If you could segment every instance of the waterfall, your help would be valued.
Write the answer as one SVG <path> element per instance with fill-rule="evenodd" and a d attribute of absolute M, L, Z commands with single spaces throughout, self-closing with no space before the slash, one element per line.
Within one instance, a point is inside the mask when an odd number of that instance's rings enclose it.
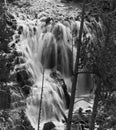
<path fill-rule="evenodd" d="M 34 21 L 28 20 L 18 20 L 17 24 L 17 28 L 16 35 L 19 35 L 19 41 L 15 44 L 15 48 L 17 52 L 23 56 L 24 63 L 19 64 L 21 65 L 16 65 L 15 68 L 21 68 L 25 67 L 27 72 L 30 74 L 31 80 L 33 84 L 31 87 L 31 91 L 29 96 L 27 97 L 27 101 L 26 114 L 31 123 L 33 127 L 37 130 L 40 103 L 40 99 L 42 84 L 42 73 L 43 69 L 45 70 L 44 75 L 45 75 L 44 79 L 43 92 L 42 109 L 41 116 L 41 130 L 42 128 L 44 123 L 49 121 L 60 122 L 64 120 L 66 108 L 66 104 L 65 97 L 63 90 L 60 84 L 55 81 L 50 75 L 54 69 L 60 73 L 62 73 L 61 74 L 65 81 L 67 85 L 68 92 L 70 92 L 72 84 L 71 79 L 73 67 L 74 61 L 75 63 L 76 51 L 76 47 L 74 44 L 73 39 L 73 35 L 74 33 L 74 37 L 78 37 L 80 25 L 80 21 L 75 21 L 67 22 L 58 22 L 50 21 L 47 25 L 45 21 L 38 20 Z M 94 39 L 92 34 L 90 28 L 88 28 L 86 23 L 84 23 L 84 32 L 87 36 L 91 37 L 92 41 Z M 79 82 L 78 83 L 78 88 L 83 86 L 80 82 L 84 82 L 83 81 L 82 75 Z M 79 92 L 84 91 L 85 87 L 89 87 L 85 83 L 83 89 Z M 74 45 L 74 50 L 72 55 L 72 45 Z M 16 41 L 16 39 L 14 36 L 14 41 Z M 13 42 L 9 44 L 12 46 Z"/>
<path fill-rule="evenodd" d="M 41 129 L 42 129 L 44 122 L 50 121 L 59 122 L 59 123 L 66 118 L 65 113 L 66 108 L 66 104 L 65 97 L 63 89 L 60 84 L 55 81 L 53 77 L 50 76 L 53 70 L 59 71 L 63 76 L 68 77 L 71 75 L 72 65 L 71 67 L 72 59 L 71 44 L 72 39 L 71 38 L 71 33 L 69 29 L 61 23 L 59 22 L 52 25 L 52 29 L 50 25 L 45 25 L 45 23 L 40 21 L 36 21 L 36 24 L 32 22 L 28 21 L 23 21 L 19 20 L 18 23 L 17 30 L 15 35 L 20 35 L 19 36 L 19 41 L 15 44 L 15 48 L 17 52 L 23 56 L 23 60 L 24 62 L 19 64 L 15 66 L 15 69 L 25 67 L 27 71 L 31 78 L 32 83 L 30 95 L 26 98 L 27 102 L 26 114 L 32 125 L 37 130 L 38 120 L 41 90 L 42 86 L 42 73 L 43 69 L 45 70 L 44 75 L 45 75 L 44 79 L 43 94 L 42 106 L 41 117 Z M 14 41 L 16 41 L 16 39 L 14 35 Z M 12 46 L 12 42 L 10 46 Z"/>

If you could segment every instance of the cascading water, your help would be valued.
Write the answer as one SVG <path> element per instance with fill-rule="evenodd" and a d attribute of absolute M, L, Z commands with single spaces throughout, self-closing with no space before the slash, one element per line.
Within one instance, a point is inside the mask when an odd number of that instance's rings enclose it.
<path fill-rule="evenodd" d="M 25 62 L 24 63 L 17 66 L 15 67 L 18 68 L 22 68 L 24 65 L 29 75 L 30 73 L 31 80 L 33 84 L 31 87 L 31 91 L 30 94 L 27 99 L 27 103 L 26 114 L 31 123 L 33 127 L 37 130 L 38 124 L 38 118 L 40 105 L 42 84 L 42 72 L 44 69 L 44 80 L 42 101 L 41 122 L 41 129 L 42 129 L 44 122 L 52 121 L 56 121 L 60 122 L 63 118 L 64 121 L 65 115 L 66 105 L 65 96 L 64 92 L 60 84 L 55 81 L 50 75 L 51 74 L 53 70 L 59 71 L 61 73 L 67 84 L 68 93 L 69 91 L 70 93 L 71 85 L 71 78 L 73 67 L 73 66 L 75 59 L 76 46 L 73 42 L 72 37 L 73 32 L 75 35 L 75 37 L 78 36 L 80 26 L 80 22 L 78 21 L 71 21 L 67 26 L 64 24 L 60 22 L 54 23 L 52 20 L 50 24 L 46 24 L 46 22 L 42 22 L 38 20 L 36 22 L 25 21 L 18 20 L 17 34 L 20 34 L 20 39 L 16 45 L 16 51 L 20 53 L 22 55 Z M 85 32 L 92 37 L 94 36 L 90 35 L 90 30 L 88 29 L 86 24 L 84 24 L 84 32 Z M 73 46 L 73 55 L 72 52 L 72 44 Z M 80 80 L 83 80 L 82 76 L 81 76 Z M 85 91 L 83 87 L 82 91 Z M 79 86 L 80 82 L 78 85 Z"/>
<path fill-rule="evenodd" d="M 26 114 L 34 128 L 37 129 L 40 104 L 41 96 L 40 98 L 41 93 L 42 83 L 42 72 L 44 68 L 44 73 L 45 77 L 44 78 L 43 95 L 41 117 L 41 124 L 48 121 L 60 121 L 65 119 L 66 102 L 63 90 L 60 84 L 56 83 L 56 81 L 49 75 L 53 72 L 50 70 L 57 70 L 61 72 L 66 77 L 71 75 L 72 65 L 71 67 L 72 60 L 71 62 L 72 57 L 71 50 L 71 34 L 67 28 L 62 24 L 61 23 L 57 23 L 52 27 L 51 31 L 45 31 L 45 29 L 49 26 L 44 26 L 44 24 L 43 23 L 39 21 L 36 26 L 34 24 L 27 22 L 28 23 L 22 21 L 18 23 L 18 32 L 20 35 L 20 39 L 18 43 L 16 43 L 16 49 L 24 58 L 24 63 L 14 67 L 16 68 L 20 68 L 24 66 L 29 74 L 30 74 L 31 80 L 33 83 L 29 97 L 27 99 L 27 103 Z"/>

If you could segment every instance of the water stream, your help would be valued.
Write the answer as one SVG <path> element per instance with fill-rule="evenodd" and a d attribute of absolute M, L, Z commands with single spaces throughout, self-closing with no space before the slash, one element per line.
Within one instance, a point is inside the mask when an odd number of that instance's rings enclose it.
<path fill-rule="evenodd" d="M 30 80 L 34 83 L 31 87 L 31 91 L 30 94 L 27 98 L 27 103 L 26 114 L 31 123 L 33 127 L 37 130 L 38 120 L 39 111 L 40 105 L 42 82 L 42 73 L 44 69 L 44 74 L 43 97 L 42 101 L 41 122 L 41 130 L 42 128 L 44 123 L 49 121 L 53 121 L 56 122 L 56 126 L 61 125 L 63 130 L 65 126 L 61 123 L 65 116 L 66 110 L 67 112 L 66 105 L 65 94 L 60 84 L 55 81 L 50 75 L 53 71 L 57 71 L 65 81 L 65 82 L 67 86 L 67 91 L 70 95 L 71 89 L 71 83 L 72 71 L 74 67 L 76 52 L 75 37 L 78 37 L 80 25 L 80 21 L 76 21 L 72 20 L 73 21 L 59 22 L 55 22 L 51 20 L 47 23 L 37 19 L 37 20 L 32 21 L 28 19 L 29 20 L 22 21 L 24 20 L 18 20 L 18 25 L 17 29 L 16 34 L 20 34 L 20 37 L 18 43 L 16 43 L 16 51 L 22 55 L 23 57 L 24 63 L 20 64 L 21 65 L 15 66 L 20 68 L 25 67 L 31 78 Z M 91 80 L 90 75 L 82 74 L 81 74 L 78 81 L 77 85 L 78 91 L 76 92 L 76 96 L 89 93 L 89 91 L 91 87 Z M 85 22 L 84 25 L 84 32 L 87 34 L 85 35 L 90 37 L 92 42 L 94 37 L 91 33 L 90 27 L 89 29 L 87 25 L 89 23 Z M 72 50 L 72 44 L 73 46 L 73 53 Z M 59 129 L 61 130 L 60 126 Z"/>

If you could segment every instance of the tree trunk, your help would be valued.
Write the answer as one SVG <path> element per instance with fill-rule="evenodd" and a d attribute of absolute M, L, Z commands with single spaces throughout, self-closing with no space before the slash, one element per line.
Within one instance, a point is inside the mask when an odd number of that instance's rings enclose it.
<path fill-rule="evenodd" d="M 42 101 L 43 97 L 43 93 L 44 85 L 44 65 L 43 67 L 43 73 L 42 82 L 41 95 L 39 107 L 41 107 L 39 109 L 38 122 L 38 130 L 40 130 L 40 126 L 41 116 L 42 104 L 43 99 Z"/>
<path fill-rule="evenodd" d="M 71 125 L 72 115 L 74 103 L 75 95 L 77 81 L 78 75 L 78 69 L 79 65 L 80 51 L 81 40 L 83 29 L 84 18 L 85 8 L 85 4 L 86 0 L 84 0 L 83 5 L 82 11 L 81 24 L 79 33 L 79 37 L 77 45 L 77 52 L 75 66 L 74 74 L 72 86 L 71 96 L 69 110 L 68 117 L 67 126 L 67 130 L 70 130 L 71 129 Z"/>
<path fill-rule="evenodd" d="M 95 93 L 95 97 L 93 106 L 93 110 L 90 123 L 90 127 L 89 130 L 94 130 L 95 126 L 95 122 L 96 118 L 98 105 L 100 92 L 101 88 L 100 81 L 98 81 L 97 86 Z"/>

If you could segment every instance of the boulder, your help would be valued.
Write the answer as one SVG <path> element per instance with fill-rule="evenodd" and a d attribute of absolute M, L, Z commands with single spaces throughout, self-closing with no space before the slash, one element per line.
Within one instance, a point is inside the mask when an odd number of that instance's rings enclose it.
<path fill-rule="evenodd" d="M 54 123 L 52 122 L 48 122 L 44 124 L 43 129 L 44 130 L 51 130 L 56 127 Z"/>

